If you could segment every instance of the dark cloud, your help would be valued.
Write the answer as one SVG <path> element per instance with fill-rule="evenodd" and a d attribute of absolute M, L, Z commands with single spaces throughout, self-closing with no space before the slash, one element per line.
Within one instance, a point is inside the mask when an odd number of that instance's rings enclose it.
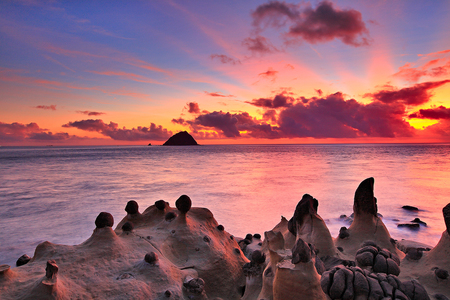
<path fill-rule="evenodd" d="M 428 109 L 421 109 L 417 112 L 413 113 L 408 116 L 409 118 L 430 119 L 437 119 L 435 120 L 444 119 L 450 119 L 450 108 L 447 108 L 443 106 L 439 106 L 439 107 Z"/>
<path fill-rule="evenodd" d="M 233 95 L 225 95 L 219 92 L 210 92 L 204 91 L 205 94 L 213 97 L 236 97 Z"/>
<path fill-rule="evenodd" d="M 35 123 L 23 124 L 15 122 L 10 124 L 0 122 L 0 142 L 4 143 L 17 142 L 22 142 L 26 140 L 45 141 L 60 141 L 67 140 L 72 137 L 67 133 L 58 133 L 54 134 L 46 129 L 41 128 Z"/>
<path fill-rule="evenodd" d="M 51 132 L 42 132 L 38 133 L 33 133 L 27 138 L 32 140 L 49 141 L 61 141 L 66 140 L 70 138 L 70 135 L 67 133 L 58 133 L 54 134 Z"/>
<path fill-rule="evenodd" d="M 233 64 L 231 65 L 241 64 L 241 62 L 239 59 L 235 59 L 230 57 L 226 55 L 220 54 L 213 54 L 209 57 L 214 60 L 216 60 L 215 59 L 220 61 L 221 63 L 226 64 Z"/>
<path fill-rule="evenodd" d="M 130 129 L 122 128 L 118 128 L 118 124 L 111 122 L 108 125 L 99 119 L 96 120 L 91 119 L 85 120 L 72 122 L 62 125 L 67 128 L 72 127 L 88 131 L 94 131 L 98 132 L 115 140 L 136 141 L 143 141 L 152 140 L 163 141 L 168 139 L 172 134 L 172 132 L 165 129 L 160 125 L 158 126 L 153 123 L 151 123 L 150 127 L 139 127 Z"/>
<path fill-rule="evenodd" d="M 272 99 L 268 98 L 264 98 L 254 99 L 251 101 L 247 101 L 245 102 L 258 107 L 268 108 L 272 108 L 275 109 L 279 108 L 292 106 L 292 105 L 295 100 L 293 97 L 290 97 L 283 94 L 278 94 Z"/>
<path fill-rule="evenodd" d="M 40 109 L 51 110 L 56 110 L 56 105 L 48 105 L 50 106 L 44 105 L 39 105 L 34 108 Z"/>
<path fill-rule="evenodd" d="M 264 54 L 265 53 L 271 53 L 277 51 L 277 50 L 269 41 L 269 40 L 262 36 L 257 35 L 254 38 L 250 37 L 247 38 L 242 42 L 245 47 L 252 52 Z"/>
<path fill-rule="evenodd" d="M 187 107 L 186 107 L 189 113 L 193 114 L 197 114 L 201 112 L 200 111 L 199 104 L 195 102 L 189 102 L 188 104 L 187 102 Z"/>
<path fill-rule="evenodd" d="M 173 118 L 171 121 L 172 123 L 182 125 L 186 125 L 186 121 L 182 118 L 178 118 L 178 119 Z"/>
<path fill-rule="evenodd" d="M 258 6 L 252 14 L 254 24 L 257 34 L 269 27 L 281 30 L 285 29 L 284 34 L 288 44 L 299 40 L 303 40 L 312 44 L 322 42 L 326 42 L 335 39 L 339 39 L 346 44 L 354 46 L 368 45 L 368 31 L 362 19 L 361 13 L 353 9 L 343 10 L 334 7 L 332 3 L 327 1 L 323 1 L 314 9 L 309 6 L 296 5 L 278 1 L 273 1 Z"/>
<path fill-rule="evenodd" d="M 319 96 L 322 96 L 323 95 L 323 91 L 321 89 L 317 89 L 315 90 Z"/>
<path fill-rule="evenodd" d="M 84 114 L 90 116 L 96 116 L 106 114 L 102 112 L 88 111 L 76 111 L 77 113 Z"/>
<path fill-rule="evenodd" d="M 318 99 L 314 98 L 307 101 L 300 101 L 296 104 L 281 111 L 278 118 L 278 125 L 284 136 L 289 137 L 340 138 L 373 137 L 389 137 L 412 136 L 414 130 L 408 123 L 403 120 L 405 109 L 404 105 L 396 103 L 390 104 L 375 102 L 365 105 L 360 103 L 353 99 L 349 100 L 344 99 L 342 93 L 336 93 L 323 98 Z"/>
<path fill-rule="evenodd" d="M 382 90 L 375 93 L 371 93 L 364 95 L 365 97 L 369 96 L 376 100 L 380 101 L 384 103 L 393 103 L 398 102 L 403 103 L 407 105 L 420 105 L 425 103 L 429 101 L 431 96 L 429 90 L 436 88 L 450 82 L 450 80 L 445 80 L 441 81 L 433 82 L 428 82 L 417 84 L 411 87 L 404 88 L 399 90 Z"/>

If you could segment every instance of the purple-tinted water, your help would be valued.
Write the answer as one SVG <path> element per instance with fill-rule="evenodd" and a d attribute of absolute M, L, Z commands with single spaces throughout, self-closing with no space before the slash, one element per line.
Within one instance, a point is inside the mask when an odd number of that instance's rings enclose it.
<path fill-rule="evenodd" d="M 308 193 L 319 200 L 319 213 L 325 220 L 333 236 L 337 236 L 340 226 L 349 226 L 338 216 L 352 213 L 354 192 L 361 181 L 369 177 L 375 177 L 375 195 L 378 200 L 378 209 L 392 236 L 397 239 L 412 239 L 432 245 L 436 244 L 445 228 L 441 210 L 450 200 L 450 145 L 213 145 L 194 147 L 76 147 L 0 148 L 0 264 L 14 265 L 18 257 L 25 253 L 32 256 L 38 243 L 45 241 L 62 244 L 79 244 L 88 238 L 95 227 L 94 220 L 100 211 L 112 212 L 117 224 L 125 215 L 124 207 L 129 199 L 138 201 L 141 211 L 161 198 L 173 205 L 181 194 L 190 195 L 194 205 L 209 208 L 219 223 L 224 225 L 224 229 L 237 236 L 243 236 L 247 233 L 262 233 L 276 226 L 282 215 L 289 219 L 303 194 Z M 417 231 L 396 228 L 398 223 L 412 221 L 416 216 L 429 224 Z M 412 205 L 420 208 L 420 212 L 414 213 L 403 210 L 402 205 Z"/>

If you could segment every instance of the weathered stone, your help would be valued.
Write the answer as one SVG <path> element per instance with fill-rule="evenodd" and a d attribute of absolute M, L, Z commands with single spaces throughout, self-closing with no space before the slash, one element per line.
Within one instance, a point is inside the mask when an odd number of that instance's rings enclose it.
<path fill-rule="evenodd" d="M 154 252 L 150 252 L 146 254 L 144 258 L 145 261 L 150 264 L 155 264 L 158 260 L 159 259 L 158 255 Z"/>
<path fill-rule="evenodd" d="M 183 283 L 183 285 L 189 293 L 197 294 L 201 294 L 203 292 L 205 284 L 204 280 L 200 278 L 194 278 L 187 282 Z"/>
<path fill-rule="evenodd" d="M 58 267 L 55 261 L 56 260 L 49 260 L 47 261 L 46 270 L 46 276 L 49 280 L 50 279 L 56 278 L 58 271 L 59 268 Z"/>
<path fill-rule="evenodd" d="M 450 203 L 443 208 L 444 223 L 445 222 L 447 233 L 450 234 Z"/>
<path fill-rule="evenodd" d="M 406 258 L 407 258 L 411 260 L 418 260 L 422 257 L 423 253 L 420 249 L 411 247 L 406 249 Z"/>
<path fill-rule="evenodd" d="M 387 280 L 391 286 L 392 284 L 392 286 L 397 289 L 401 287 L 401 283 L 399 279 L 398 278 L 398 277 L 392 275 L 388 275 L 387 278 Z"/>
<path fill-rule="evenodd" d="M 364 252 L 369 252 L 373 254 L 373 256 L 375 256 L 377 255 L 379 250 L 378 251 L 377 247 L 371 245 L 367 245 L 365 246 L 364 246 L 357 251 L 356 254 L 357 255 Z"/>
<path fill-rule="evenodd" d="M 293 264 L 297 264 L 301 262 L 304 263 L 309 262 L 311 259 L 311 250 L 307 243 L 302 240 L 303 239 L 298 239 L 292 250 L 292 262 Z"/>
<path fill-rule="evenodd" d="M 6 264 L 2 264 L 1 266 L 0 264 L 0 274 L 4 274 L 8 272 L 9 272 L 10 268 L 11 268 L 10 266 Z"/>
<path fill-rule="evenodd" d="M 365 213 L 370 214 L 377 216 L 377 208 L 376 199 L 373 192 L 374 182 L 374 178 L 371 177 L 366 179 L 360 183 L 355 193 L 354 202 L 354 210 L 355 214 Z"/>
<path fill-rule="evenodd" d="M 261 276 L 263 272 L 263 269 L 261 265 L 252 261 L 243 265 L 243 272 L 246 277 L 254 277 Z"/>
<path fill-rule="evenodd" d="M 315 262 L 315 266 L 316 270 L 319 275 L 322 275 L 326 270 L 325 266 L 322 260 L 317 256 L 316 255 Z"/>
<path fill-rule="evenodd" d="M 155 205 L 158 210 L 164 210 L 166 208 L 166 204 L 168 204 L 163 200 L 159 200 L 155 202 Z"/>
<path fill-rule="evenodd" d="M 386 259 L 387 265 L 387 274 L 392 274 L 396 276 L 398 276 L 400 273 L 400 269 L 398 265 L 393 259 L 389 258 Z"/>
<path fill-rule="evenodd" d="M 367 277 L 366 277 L 369 284 L 370 290 L 369 299 L 380 299 L 384 297 L 384 293 L 377 279 L 376 279 L 369 276 Z"/>
<path fill-rule="evenodd" d="M 175 204 L 178 210 L 183 213 L 187 213 L 190 209 L 192 205 L 192 202 L 190 198 L 186 195 L 183 195 L 179 197 Z"/>
<path fill-rule="evenodd" d="M 313 214 L 317 214 L 318 202 L 315 198 L 308 194 L 304 194 L 302 198 L 297 205 L 294 214 L 294 216 L 289 220 L 288 225 L 288 229 L 292 234 L 296 235 L 297 225 L 302 225 L 303 223 L 304 218 L 308 215 Z"/>
<path fill-rule="evenodd" d="M 325 294 L 329 294 L 329 290 L 331 286 L 331 284 L 333 280 L 333 274 L 331 271 L 327 271 L 323 273 L 320 280 L 321 287 L 323 291 Z"/>
<path fill-rule="evenodd" d="M 343 268 L 342 271 L 344 271 L 346 280 L 346 287 L 342 297 L 343 300 L 352 300 L 354 297 L 353 278 L 354 276 L 352 271 L 346 268 Z"/>
<path fill-rule="evenodd" d="M 381 286 L 384 293 L 384 296 L 390 298 L 388 299 L 393 299 L 394 287 L 391 285 L 386 281 L 380 281 L 380 286 Z"/>
<path fill-rule="evenodd" d="M 257 264 L 261 264 L 265 262 L 266 258 L 265 254 L 263 253 L 259 250 L 256 250 L 252 252 L 251 257 L 251 261 L 256 263 Z"/>
<path fill-rule="evenodd" d="M 411 300 L 413 299 L 409 299 L 406 294 L 399 289 L 395 289 L 397 290 L 394 290 L 394 296 L 395 298 L 393 299 L 400 300 Z"/>
<path fill-rule="evenodd" d="M 173 221 L 177 216 L 177 214 L 173 212 L 168 212 L 165 216 L 165 220 L 169 222 Z"/>
<path fill-rule="evenodd" d="M 356 255 L 355 259 L 358 264 L 359 265 L 363 267 L 368 266 L 372 266 L 374 263 L 374 257 L 373 253 L 369 252 L 363 252 L 361 253 Z"/>
<path fill-rule="evenodd" d="M 436 300 L 449 300 L 449 298 L 442 294 L 437 294 L 433 295 Z"/>
<path fill-rule="evenodd" d="M 373 267 L 373 271 L 377 273 L 387 273 L 387 265 L 386 258 L 382 255 L 378 254 L 375 258 Z"/>
<path fill-rule="evenodd" d="M 219 231 L 224 231 L 224 226 L 222 225 L 218 225 L 217 228 Z"/>
<path fill-rule="evenodd" d="M 128 221 L 126 222 L 122 225 L 122 230 L 126 232 L 131 232 L 134 228 L 134 224 L 131 222 Z"/>
<path fill-rule="evenodd" d="M 329 296 L 333 299 L 340 299 L 342 296 L 345 290 L 346 286 L 346 282 L 345 273 L 342 269 L 338 269 L 334 274 L 333 279 L 333 281 L 329 290 Z"/>
<path fill-rule="evenodd" d="M 339 231 L 339 237 L 340 239 L 344 239 L 350 236 L 350 235 L 347 228 L 345 227 L 341 227 Z"/>
<path fill-rule="evenodd" d="M 18 267 L 26 264 L 31 260 L 31 257 L 26 254 L 23 254 L 16 262 L 16 266 Z"/>
<path fill-rule="evenodd" d="M 139 209 L 139 206 L 137 202 L 133 200 L 129 200 L 125 208 L 125 211 L 129 214 L 137 214 Z"/>
<path fill-rule="evenodd" d="M 435 270 L 435 274 L 438 278 L 443 279 L 447 279 L 449 277 L 449 273 L 448 271 L 443 269 L 438 268 L 436 269 Z"/>
<path fill-rule="evenodd" d="M 249 240 L 251 242 L 253 238 L 253 235 L 249 233 L 245 236 L 245 239 Z"/>
<path fill-rule="evenodd" d="M 261 235 L 257 233 L 252 236 L 257 239 L 261 239 Z"/>
<path fill-rule="evenodd" d="M 95 224 L 97 228 L 112 227 L 114 224 L 114 220 L 113 216 L 110 213 L 106 212 L 101 212 L 97 217 L 95 221 Z"/>
<path fill-rule="evenodd" d="M 365 278 L 364 274 L 358 271 L 354 271 L 354 293 L 355 297 L 366 298 L 368 297 L 370 291 L 369 284 L 366 277 Z"/>

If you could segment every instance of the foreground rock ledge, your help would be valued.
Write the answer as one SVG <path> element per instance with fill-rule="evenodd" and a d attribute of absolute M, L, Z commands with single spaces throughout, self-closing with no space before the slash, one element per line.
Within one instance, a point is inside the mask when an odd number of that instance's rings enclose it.
<path fill-rule="evenodd" d="M 59 245 L 47 242 L 38 245 L 30 261 L 16 268 L 5 265 L 0 265 L 0 299 L 173 299 L 232 300 L 341 299 L 400 299 L 409 300 L 450 298 L 450 241 L 449 228 L 450 203 L 443 210 L 444 221 L 447 227 L 437 245 L 430 251 L 415 250 L 422 254 L 417 256 L 406 255 L 399 250 L 377 213 L 377 201 L 373 193 L 374 178 L 368 178 L 362 182 L 355 193 L 354 204 L 355 221 L 348 229 L 342 229 L 338 237 L 332 238 L 318 211 L 319 201 L 306 193 L 299 202 L 290 221 L 285 218 L 271 230 L 264 233 L 264 240 L 257 234 L 249 234 L 243 239 L 232 237 L 214 218 L 212 213 L 206 208 L 193 207 L 190 197 L 183 194 L 175 203 L 175 207 L 160 199 L 141 213 L 137 201 L 130 200 L 125 207 L 126 214 L 113 231 L 114 219 L 108 212 L 101 212 L 95 221 L 96 226 L 90 238 L 81 244 L 73 246 Z"/>

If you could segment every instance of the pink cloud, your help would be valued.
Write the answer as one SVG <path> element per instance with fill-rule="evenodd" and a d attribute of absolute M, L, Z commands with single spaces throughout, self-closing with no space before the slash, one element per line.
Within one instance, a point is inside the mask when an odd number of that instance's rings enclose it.
<path fill-rule="evenodd" d="M 56 105 L 48 105 L 50 106 L 44 105 L 39 105 L 35 107 L 35 108 L 47 110 L 56 110 Z"/>
<path fill-rule="evenodd" d="M 96 116 L 106 114 L 102 112 L 88 111 L 76 111 L 77 113 L 84 114 L 90 116 Z"/>
<path fill-rule="evenodd" d="M 210 92 L 204 91 L 205 94 L 213 97 L 236 97 L 233 95 L 225 95 L 219 92 Z"/>
<path fill-rule="evenodd" d="M 223 64 L 230 64 L 232 65 L 241 64 L 241 62 L 239 59 L 235 59 L 223 54 L 213 54 L 209 57 L 214 60 L 218 60 Z"/>

